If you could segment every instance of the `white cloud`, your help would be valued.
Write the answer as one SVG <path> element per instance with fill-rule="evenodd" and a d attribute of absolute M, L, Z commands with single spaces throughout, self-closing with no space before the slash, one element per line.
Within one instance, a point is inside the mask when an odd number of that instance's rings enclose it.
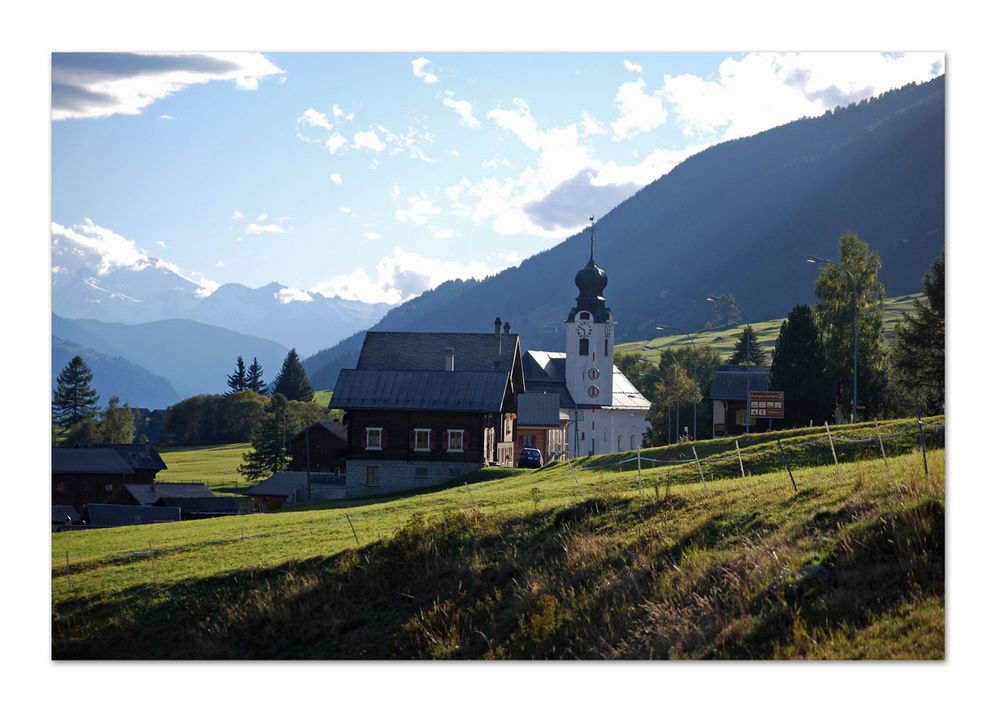
<path fill-rule="evenodd" d="M 382 240 L 384 236 L 380 233 L 371 231 L 366 231 L 368 232 L 364 232 L 364 237 L 369 240 L 374 241 Z"/>
<path fill-rule="evenodd" d="M 328 130 L 332 130 L 332 125 L 325 114 L 313 108 L 308 108 L 296 121 L 310 126 L 322 128 Z"/>
<path fill-rule="evenodd" d="M 266 213 L 262 213 L 257 217 L 256 222 L 261 222 L 265 221 L 268 217 L 268 213 L 264 212 Z"/>
<path fill-rule="evenodd" d="M 172 121 L 176 120 L 174 116 L 169 114 L 161 114 L 159 117 L 160 120 Z"/>
<path fill-rule="evenodd" d="M 480 127 L 480 122 L 473 114 L 472 104 L 468 101 L 464 100 L 457 100 L 448 96 L 443 99 L 443 104 L 454 111 L 460 116 L 462 125 L 471 128 L 476 128 Z"/>
<path fill-rule="evenodd" d="M 311 294 L 298 288 L 290 287 L 284 287 L 274 294 L 275 299 L 279 301 L 282 305 L 292 302 L 310 302 L 314 299 Z"/>
<path fill-rule="evenodd" d="M 230 218 L 235 221 L 241 221 L 246 217 L 242 212 L 238 210 L 234 210 Z"/>
<path fill-rule="evenodd" d="M 595 118 L 585 111 L 582 115 L 581 132 L 583 136 L 598 135 L 603 135 L 608 133 L 608 128 Z"/>
<path fill-rule="evenodd" d="M 645 82 L 641 79 L 631 82 L 627 82 L 619 86 L 615 101 L 618 107 L 620 117 L 611 124 L 614 141 L 627 140 L 641 133 L 649 132 L 667 121 L 667 113 L 659 96 L 644 93 Z"/>
<path fill-rule="evenodd" d="M 161 248 L 166 248 L 166 244 L 164 241 L 160 240 L 155 243 Z"/>
<path fill-rule="evenodd" d="M 401 194 L 401 187 L 397 184 L 392 186 L 390 194 L 393 200 L 396 200 Z"/>
<path fill-rule="evenodd" d="M 248 234 L 283 234 L 288 232 L 286 230 L 282 225 L 274 223 L 262 224 L 253 223 L 248 225 L 246 232 Z"/>
<path fill-rule="evenodd" d="M 197 294 L 203 298 L 219 287 L 218 283 L 201 277 L 197 274 L 187 275 L 176 265 L 158 258 L 152 258 L 132 240 L 98 224 L 87 218 L 83 223 L 67 227 L 55 222 L 51 222 L 53 273 L 79 269 L 81 266 L 92 270 L 99 278 L 121 269 L 140 271 L 151 268 L 169 271 L 199 287 Z M 67 263 L 73 264 L 72 268 L 63 267 Z"/>
<path fill-rule="evenodd" d="M 643 69 L 641 65 L 634 63 L 626 59 L 624 62 L 624 66 L 627 71 L 637 73 L 642 73 Z"/>
<path fill-rule="evenodd" d="M 221 260 L 219 260 L 215 265 L 216 268 L 221 268 L 225 267 L 225 263 Z"/>
<path fill-rule="evenodd" d="M 256 90 L 259 78 L 284 73 L 261 53 L 124 53 L 52 53 L 52 119 L 95 118 L 119 114 L 136 115 L 149 105 L 189 86 L 219 80 L 234 81 L 238 89 Z"/>
<path fill-rule="evenodd" d="M 335 154 L 341 148 L 348 143 L 347 138 L 338 133 L 334 133 L 326 140 L 325 145 L 330 154 Z"/>
<path fill-rule="evenodd" d="M 708 80 L 688 74 L 664 76 L 664 85 L 657 93 L 669 103 L 685 134 L 717 141 L 747 136 L 802 117 L 820 115 L 830 108 L 873 96 L 912 81 L 925 81 L 944 72 L 944 55 L 939 53 L 882 54 L 867 52 L 843 53 L 797 53 L 781 54 L 765 53 L 749 54 L 738 59 L 728 58 L 720 64 L 717 79 Z"/>
<path fill-rule="evenodd" d="M 467 263 L 435 259 L 416 253 L 408 252 L 396 247 L 391 256 L 384 257 L 376 266 L 374 275 L 369 274 L 365 269 L 358 268 L 350 273 L 332 278 L 317 285 L 313 290 L 329 297 L 337 296 L 348 299 L 374 303 L 380 302 L 396 304 L 412 298 L 449 280 L 474 278 L 481 279 L 501 270 L 502 266 L 490 266 L 481 261 L 472 260 Z"/>
<path fill-rule="evenodd" d="M 451 228 L 433 228 L 432 226 L 431 231 L 432 238 L 439 240 L 443 240 L 452 238 L 456 236 L 456 231 Z"/>
<path fill-rule="evenodd" d="M 344 206 L 343 206 L 339 208 L 339 212 L 350 215 L 354 213 L 353 212 L 350 207 Z"/>
<path fill-rule="evenodd" d="M 437 76 L 430 72 L 427 68 L 430 63 L 428 59 L 421 57 L 411 61 L 412 70 L 415 77 L 422 79 L 425 83 L 430 84 L 438 83 L 439 80 Z"/>
<path fill-rule="evenodd" d="M 441 214 L 441 209 L 434 205 L 425 192 L 421 192 L 417 195 L 407 198 L 409 207 L 405 209 L 400 208 L 395 211 L 395 218 L 401 222 L 405 222 L 409 221 L 418 224 L 426 224 L 433 218 Z"/>
<path fill-rule="evenodd" d="M 343 179 L 341 175 L 337 173 L 330 173 L 329 177 L 331 181 L 338 185 L 343 184 Z"/>
<path fill-rule="evenodd" d="M 385 149 L 385 143 L 382 142 L 375 130 L 364 131 L 356 132 L 354 136 L 354 147 L 371 150 L 377 153 Z"/>

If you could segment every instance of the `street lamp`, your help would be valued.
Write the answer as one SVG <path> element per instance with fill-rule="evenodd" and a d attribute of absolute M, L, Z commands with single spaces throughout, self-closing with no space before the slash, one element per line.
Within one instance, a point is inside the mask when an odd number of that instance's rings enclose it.
<path fill-rule="evenodd" d="M 854 288 L 853 309 L 853 348 L 852 397 L 850 413 L 850 422 L 854 423 L 857 406 L 857 384 L 858 362 L 858 343 L 857 324 L 860 293 L 860 281 L 848 269 L 841 264 L 821 257 L 810 256 L 805 261 L 814 264 L 821 262 L 829 264 L 843 271 L 850 279 Z"/>
<path fill-rule="evenodd" d="M 746 377 L 746 400 L 745 423 L 745 432 L 749 434 L 750 420 L 750 387 L 749 380 L 750 352 L 750 322 L 749 317 L 746 312 L 735 300 L 722 298 L 718 296 L 709 295 L 705 299 L 710 302 L 727 302 L 737 307 L 743 315 L 746 320 L 748 330 L 746 334 L 746 369 L 745 373 Z"/>
<path fill-rule="evenodd" d="M 667 325 L 658 324 L 654 326 L 657 331 L 672 330 L 685 336 L 693 348 L 696 352 L 697 346 L 689 333 L 674 327 Z M 693 439 L 697 441 L 697 406 L 698 402 L 696 398 L 693 402 Z"/>

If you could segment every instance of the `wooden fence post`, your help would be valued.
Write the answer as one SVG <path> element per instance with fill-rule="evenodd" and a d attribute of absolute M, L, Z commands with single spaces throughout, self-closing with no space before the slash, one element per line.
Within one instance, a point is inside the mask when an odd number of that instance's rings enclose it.
<path fill-rule="evenodd" d="M 792 483 L 794 492 L 797 493 L 797 486 L 791 471 L 789 463 L 783 449 L 783 447 L 779 437 L 776 434 L 775 438 L 780 453 L 783 461 Z"/>
<path fill-rule="evenodd" d="M 824 424 L 828 438 L 832 453 L 835 465 L 835 470 L 837 475 L 839 476 L 839 464 L 832 435 L 829 428 L 828 422 L 824 421 Z"/>
<path fill-rule="evenodd" d="M 471 490 L 466 482 L 462 482 L 470 498 L 470 501 L 475 509 L 478 511 L 478 507 L 477 506 L 474 498 L 472 494 Z"/>
<path fill-rule="evenodd" d="M 248 549 L 244 529 L 244 528 L 241 524 L 241 538 L 243 549 L 244 549 L 245 565 L 249 565 Z"/>
<path fill-rule="evenodd" d="M 580 495 L 581 500 L 585 498 L 583 494 L 582 489 L 574 468 L 570 464 L 570 470 L 574 478 L 578 491 L 579 497 Z"/>
<path fill-rule="evenodd" d="M 695 446 L 692 446 L 692 451 L 694 455 L 695 460 L 701 481 L 703 485 L 703 490 L 707 493 L 707 485 L 703 473 L 701 464 Z"/>
<path fill-rule="evenodd" d="M 641 467 L 641 449 L 637 448 L 637 469 L 638 491 L 640 498 L 642 495 L 642 490 Z"/>
<path fill-rule="evenodd" d="M 877 417 L 874 422 L 875 428 L 879 443 L 880 447 L 881 454 L 884 462 L 885 470 L 888 475 L 890 471 L 884 447 L 883 441 Z"/>
<path fill-rule="evenodd" d="M 746 476 L 742 459 L 740 448 L 738 443 L 738 439 L 734 439 L 737 454 L 740 468 L 741 472 L 741 477 L 746 481 Z"/>
<path fill-rule="evenodd" d="M 156 583 L 156 571 L 155 567 L 154 552 L 150 541 L 148 547 L 148 552 L 151 564 L 152 579 L 154 584 Z"/>
<path fill-rule="evenodd" d="M 360 547 L 360 542 L 352 521 L 349 515 L 345 513 L 345 517 L 346 517 L 356 541 L 356 545 Z"/>
<path fill-rule="evenodd" d="M 67 576 L 68 590 L 72 592 L 73 588 L 71 572 L 71 567 L 69 557 L 70 556 L 69 551 L 65 552 L 65 557 L 67 572 Z"/>
<path fill-rule="evenodd" d="M 921 449 L 922 450 L 923 464 L 925 472 L 925 479 L 929 479 L 929 474 L 926 453 L 926 449 L 924 429 L 924 423 L 922 420 L 920 404 L 917 407 L 917 421 L 919 430 Z"/>

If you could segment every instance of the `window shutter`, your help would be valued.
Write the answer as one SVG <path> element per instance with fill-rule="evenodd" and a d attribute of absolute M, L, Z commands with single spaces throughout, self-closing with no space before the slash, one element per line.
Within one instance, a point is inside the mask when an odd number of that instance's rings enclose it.
<path fill-rule="evenodd" d="M 415 429 L 410 429 L 410 441 L 409 446 L 411 450 L 415 449 L 416 433 Z"/>
<path fill-rule="evenodd" d="M 429 434 L 429 446 L 433 451 L 436 447 L 436 432 L 432 429 Z"/>
<path fill-rule="evenodd" d="M 462 445 L 464 451 L 469 449 L 469 431 L 462 431 L 462 440 L 463 444 Z"/>
<path fill-rule="evenodd" d="M 381 434 L 380 445 L 383 450 L 387 448 L 387 433 L 385 429 L 382 429 Z"/>

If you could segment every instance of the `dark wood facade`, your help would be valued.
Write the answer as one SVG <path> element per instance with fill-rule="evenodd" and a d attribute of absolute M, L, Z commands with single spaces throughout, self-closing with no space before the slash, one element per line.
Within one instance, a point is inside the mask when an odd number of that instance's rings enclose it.
<path fill-rule="evenodd" d="M 151 483 L 155 477 L 155 472 L 144 471 L 129 474 L 92 472 L 82 473 L 52 473 L 52 504 L 72 505 L 78 509 L 89 503 L 106 503 L 120 490 L 125 483 Z"/>
<path fill-rule="evenodd" d="M 346 470 L 346 459 L 348 454 L 347 435 L 347 428 L 341 424 L 316 423 L 302 430 L 289 441 L 292 454 L 292 461 L 288 469 L 296 471 L 329 472 L 343 474 Z"/>
<path fill-rule="evenodd" d="M 497 414 L 469 412 L 441 412 L 381 410 L 354 410 L 347 417 L 349 442 L 347 456 L 352 459 L 426 461 L 455 461 L 488 464 L 500 463 L 513 455 L 514 427 L 514 411 Z M 449 443 L 457 443 L 457 432 L 461 432 L 461 448 L 457 450 Z"/>

